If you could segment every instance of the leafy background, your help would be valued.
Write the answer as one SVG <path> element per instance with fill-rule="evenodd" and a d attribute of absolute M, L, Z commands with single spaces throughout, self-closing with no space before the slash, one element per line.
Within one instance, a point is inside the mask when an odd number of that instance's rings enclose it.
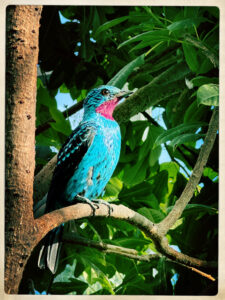
<path fill-rule="evenodd" d="M 64 117 L 61 111 L 66 109 L 69 103 L 75 103 L 84 99 L 89 90 L 99 85 L 108 83 L 134 91 L 150 83 L 151 94 L 154 105 L 146 111 L 121 124 L 122 144 L 120 160 L 113 176 L 106 188 L 105 200 L 121 203 L 142 214 L 155 223 L 160 222 L 170 211 L 183 190 L 193 168 L 206 132 L 212 111 L 218 104 L 218 90 L 219 10 L 215 7 L 178 7 L 54 6 L 44 6 L 40 30 L 39 76 L 37 83 L 37 111 L 36 122 L 37 128 L 50 120 L 50 128 L 36 135 L 36 174 L 53 157 L 72 130 L 79 122 L 82 112 L 68 118 Z M 51 294 L 132 295 L 213 295 L 217 294 L 217 283 L 212 283 L 207 279 L 163 258 L 149 262 L 137 261 L 113 254 L 106 254 L 95 249 L 75 244 L 64 243 L 62 250 L 62 256 L 57 273 L 53 276 L 46 270 L 38 270 L 37 265 L 37 255 L 40 245 L 35 250 L 28 263 L 20 289 L 20 293 Z M 179 251 L 194 257 L 207 260 L 216 260 L 218 255 L 218 137 L 194 196 L 180 218 L 167 234 L 170 245 Z M 77 234 L 85 238 L 134 249 L 141 255 L 157 252 L 151 240 L 135 227 L 119 220 L 94 218 L 76 221 Z"/>

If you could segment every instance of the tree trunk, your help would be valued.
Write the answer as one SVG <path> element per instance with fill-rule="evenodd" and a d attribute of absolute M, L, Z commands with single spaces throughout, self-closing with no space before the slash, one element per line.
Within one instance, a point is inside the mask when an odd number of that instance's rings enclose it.
<path fill-rule="evenodd" d="M 33 209 L 33 184 L 35 161 L 35 117 L 36 95 L 36 73 L 38 58 L 38 43 L 39 23 L 41 12 L 41 6 L 8 6 L 7 11 L 6 38 L 6 146 L 6 197 L 5 208 L 6 208 L 5 221 L 5 293 L 17 293 L 27 259 L 28 259 L 33 248 L 34 239 L 32 238 L 34 230 Z"/>

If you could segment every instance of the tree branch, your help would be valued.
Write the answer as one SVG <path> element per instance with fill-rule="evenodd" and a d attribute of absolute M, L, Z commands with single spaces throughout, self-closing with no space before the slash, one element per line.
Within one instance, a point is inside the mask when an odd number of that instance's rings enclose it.
<path fill-rule="evenodd" d="M 79 236 L 73 233 L 65 233 L 67 234 L 63 234 L 63 242 L 65 242 L 77 244 L 97 249 L 105 253 L 112 253 L 124 256 L 129 258 L 138 260 L 142 261 L 146 261 L 148 262 L 152 260 L 153 259 L 157 259 L 163 256 L 160 254 L 140 255 L 138 255 L 138 251 L 134 250 L 135 249 L 126 248 L 109 244 L 105 243 L 101 241 L 93 241 Z"/>
<path fill-rule="evenodd" d="M 188 256 L 175 250 L 169 246 L 167 238 L 165 236 L 168 231 L 179 218 L 181 215 L 184 209 L 192 197 L 197 185 L 198 184 L 212 148 L 217 134 L 218 126 L 218 109 L 216 108 L 213 113 L 205 139 L 204 143 L 201 149 L 195 166 L 188 182 L 183 192 L 177 201 L 172 210 L 164 220 L 158 224 L 154 224 L 143 216 L 122 205 L 115 206 L 117 205 L 112 204 L 113 211 L 111 217 L 118 219 L 122 219 L 136 226 L 152 239 L 158 251 L 174 261 L 193 267 L 204 267 L 215 268 L 217 264 L 216 262 L 209 262 Z M 86 204 L 78 204 L 62 208 L 45 215 L 35 220 L 35 225 L 37 232 L 37 242 L 39 242 L 49 231 L 63 223 L 64 223 L 70 220 L 79 219 L 92 216 L 92 210 L 90 206 Z M 95 214 L 96 217 L 108 217 L 108 211 L 105 205 L 100 205 Z"/>
<path fill-rule="evenodd" d="M 181 63 L 174 66 L 172 66 L 155 78 L 149 83 L 138 90 L 129 97 L 121 104 L 117 106 L 114 112 L 114 117 L 118 123 L 126 122 L 133 116 L 142 111 L 144 111 L 151 106 L 155 105 L 164 100 L 169 98 L 182 92 L 185 86 L 183 78 L 189 71 L 185 63 Z M 45 169 L 44 169 L 35 176 L 34 189 L 34 199 L 35 203 L 42 199 L 48 191 L 52 176 L 53 171 L 56 163 L 56 155 L 49 163 L 45 165 Z M 161 85 L 157 86 L 157 83 L 164 78 L 166 78 L 171 81 L 174 75 L 174 69 L 179 68 L 179 73 L 183 76 L 177 82 L 173 82 L 172 86 L 169 82 L 162 90 Z M 79 102 L 67 110 L 63 112 L 64 116 L 69 116 L 80 109 L 82 105 L 82 101 Z M 46 123 L 41 125 L 43 129 L 37 128 L 36 133 L 40 133 L 44 130 L 48 128 Z M 40 186 L 40 182 L 42 182 L 43 175 L 45 179 L 44 184 Z M 45 177 L 45 171 L 47 175 Z"/>
<path fill-rule="evenodd" d="M 63 242 L 82 245 L 83 246 L 91 247 L 99 250 L 105 253 L 111 253 L 127 257 L 131 259 L 136 259 L 134 260 L 149 262 L 155 259 L 159 259 L 163 257 L 162 255 L 158 253 L 146 255 L 138 255 L 138 251 L 134 250 L 135 249 L 126 248 L 109 244 L 107 244 L 101 241 L 94 241 L 81 237 L 76 234 L 72 233 L 67 233 L 63 235 Z M 175 263 L 180 265 L 185 268 L 187 268 L 199 274 L 204 277 L 208 278 L 210 280 L 215 281 L 215 278 L 211 276 L 211 275 L 197 269 L 172 260 L 168 258 L 166 258 L 167 261 Z"/>
<path fill-rule="evenodd" d="M 201 148 L 198 158 L 192 173 L 188 182 L 180 197 L 176 202 L 173 208 L 166 218 L 158 224 L 158 228 L 160 233 L 160 235 L 164 236 L 180 217 L 187 204 L 189 203 L 200 180 L 205 166 L 217 135 L 218 128 L 219 114 L 218 108 L 215 108 L 212 115 L 207 133 L 205 138 L 204 143 Z"/>
<path fill-rule="evenodd" d="M 213 49 L 209 49 L 203 42 L 196 39 L 190 35 L 188 35 L 185 37 L 185 41 L 198 48 L 202 50 L 202 51 L 205 55 L 211 61 L 215 68 L 219 66 L 219 59 L 217 55 L 211 50 Z"/>
<path fill-rule="evenodd" d="M 110 217 L 123 220 L 137 227 L 144 232 L 147 236 L 151 238 L 159 252 L 164 254 L 167 257 L 174 261 L 177 261 L 184 264 L 195 267 L 200 267 L 215 268 L 217 264 L 216 262 L 209 262 L 188 256 L 179 252 L 178 252 L 169 246 L 168 241 L 165 237 L 159 234 L 157 225 L 153 223 L 145 217 L 134 211 L 122 205 L 116 205 L 112 204 L 110 205 L 113 210 Z M 51 230 L 59 225 L 68 221 L 73 220 L 80 219 L 93 216 L 92 208 L 87 204 L 79 203 L 74 205 L 73 205 L 56 210 L 41 217 L 35 220 L 36 242 L 37 243 Z M 95 211 L 95 217 L 108 217 L 108 208 L 103 204 L 98 204 L 99 208 Z"/>
<path fill-rule="evenodd" d="M 172 66 L 158 76 L 154 78 L 151 82 L 141 88 L 133 94 L 125 101 L 115 109 L 114 116 L 118 123 L 126 122 L 133 116 L 140 112 L 140 111 L 144 111 L 151 106 L 155 105 L 164 100 L 174 95 L 178 94 L 182 92 L 185 86 L 183 77 L 180 81 L 175 82 L 171 85 L 170 83 L 164 86 L 164 88 L 156 85 L 162 78 L 166 77 L 170 77 L 174 72 L 174 66 Z M 78 111 L 83 107 L 83 100 L 82 100 L 63 112 L 64 117 L 68 117 L 72 115 Z M 50 123 L 55 121 L 51 119 L 41 125 L 37 128 L 35 132 L 36 136 L 49 128 L 50 128 Z M 180 73 L 187 74 L 187 68 L 185 64 L 180 64 L 179 69 Z"/>

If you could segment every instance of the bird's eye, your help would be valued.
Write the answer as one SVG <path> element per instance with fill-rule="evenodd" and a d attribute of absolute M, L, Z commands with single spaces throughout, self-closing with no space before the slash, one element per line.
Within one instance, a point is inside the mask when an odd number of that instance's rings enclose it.
<path fill-rule="evenodd" d="M 102 95 L 104 96 L 109 95 L 109 90 L 107 89 L 103 89 L 101 92 Z"/>

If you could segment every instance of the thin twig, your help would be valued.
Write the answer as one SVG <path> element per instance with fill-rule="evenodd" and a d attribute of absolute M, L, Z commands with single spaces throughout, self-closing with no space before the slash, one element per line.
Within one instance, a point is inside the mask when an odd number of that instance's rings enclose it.
<path fill-rule="evenodd" d="M 180 217 L 187 204 L 189 203 L 198 184 L 200 180 L 205 166 L 217 135 L 218 125 L 218 121 L 219 113 L 217 108 L 214 110 L 210 121 L 208 130 L 205 138 L 204 143 L 201 148 L 197 161 L 194 167 L 193 171 L 187 184 L 180 197 L 176 202 L 173 208 L 166 218 L 158 224 L 158 229 L 161 236 L 165 236 L 168 231 L 175 223 Z"/>
<path fill-rule="evenodd" d="M 187 268 L 199 274 L 204 277 L 208 278 L 209 280 L 214 281 L 216 280 L 213 276 L 202 271 L 196 268 L 189 266 L 173 260 L 171 260 L 167 258 L 168 261 L 172 262 L 181 266 L 185 268 Z"/>
<path fill-rule="evenodd" d="M 182 167 L 183 172 L 184 171 L 188 178 L 189 178 L 189 175 L 187 171 L 180 163 L 177 159 L 172 156 L 169 150 L 169 147 L 165 144 L 167 143 L 164 143 L 165 149 L 166 147 L 167 152 L 170 157 L 171 161 L 172 161 L 178 164 L 181 169 Z"/>
<path fill-rule="evenodd" d="M 153 259 L 157 259 L 163 256 L 160 254 L 140 255 L 138 255 L 138 251 L 132 249 L 119 246 L 108 244 L 101 241 L 94 241 L 84 238 L 72 233 L 65 233 L 67 234 L 63 234 L 63 242 L 65 242 L 77 244 L 94 248 L 104 252 L 105 253 L 111 253 L 121 255 L 130 258 L 142 261 L 146 261 L 148 262 Z"/>
<path fill-rule="evenodd" d="M 160 128 L 164 128 L 158 124 L 145 110 L 143 113 L 142 111 L 143 116 L 151 123 L 157 127 Z M 167 145 L 165 144 L 167 143 L 162 144 L 164 145 L 166 149 L 168 154 L 170 157 L 171 161 L 173 161 L 177 163 L 184 171 L 186 174 L 188 178 L 189 176 L 189 175 L 183 166 L 176 160 L 175 159 L 170 153 Z M 181 153 L 181 150 L 180 150 L 178 146 L 177 149 L 179 149 Z M 181 154 L 183 154 L 182 152 Z"/>
<path fill-rule="evenodd" d="M 105 253 L 111 253 L 127 257 L 135 260 L 149 262 L 155 259 L 159 259 L 164 256 L 158 253 L 146 255 L 138 255 L 138 251 L 137 251 L 133 249 L 126 248 L 105 243 L 101 241 L 94 241 L 81 237 L 76 234 L 72 233 L 67 233 L 63 235 L 63 242 L 82 245 L 85 246 L 94 248 L 99 250 Z M 175 261 L 168 258 L 166 258 L 166 260 L 180 265 L 185 268 L 187 268 L 209 279 L 210 280 L 215 281 L 215 278 L 208 274 L 196 268 L 188 266 L 184 264 Z"/>

